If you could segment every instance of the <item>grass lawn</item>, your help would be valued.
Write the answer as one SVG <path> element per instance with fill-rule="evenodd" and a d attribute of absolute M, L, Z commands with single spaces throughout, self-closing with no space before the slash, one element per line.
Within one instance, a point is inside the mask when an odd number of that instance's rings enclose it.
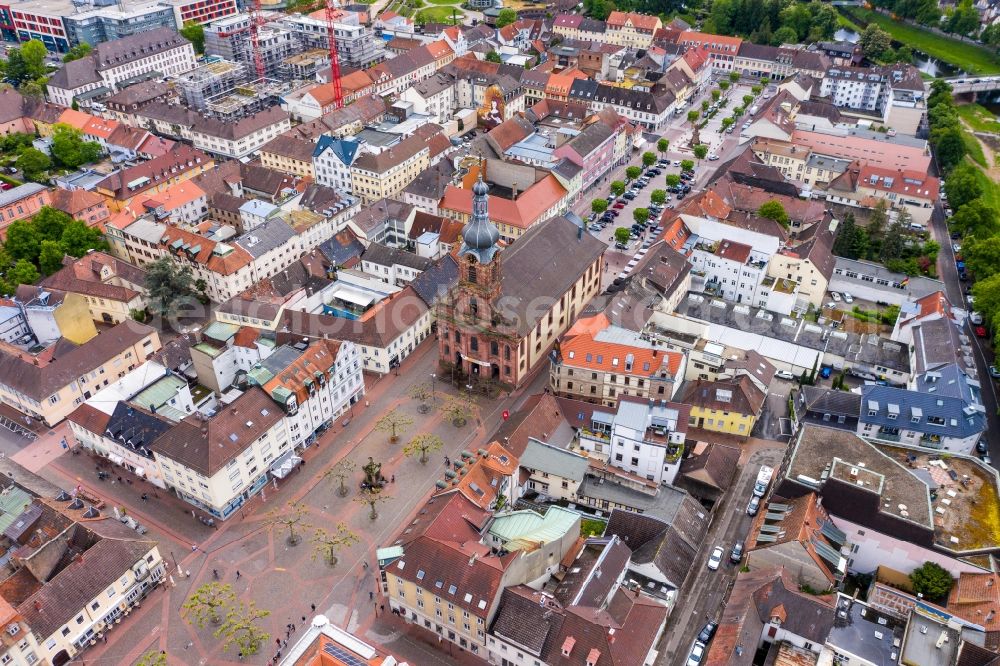
<path fill-rule="evenodd" d="M 1000 210 L 1000 186 L 995 182 L 983 171 L 977 168 L 975 172 L 977 178 L 982 186 L 984 192 L 982 198 L 984 202 L 995 209 Z"/>
<path fill-rule="evenodd" d="M 983 132 L 988 132 L 1000 134 L 1000 123 L 992 112 L 981 106 L 973 103 L 956 106 L 959 115 L 974 131 Z"/>
<path fill-rule="evenodd" d="M 606 522 L 600 520 L 583 518 L 581 521 L 581 536 L 587 537 L 592 536 L 601 536 L 606 528 L 607 524 Z"/>
<path fill-rule="evenodd" d="M 462 11 L 458 10 L 456 5 L 449 5 L 447 6 L 438 6 L 426 8 L 419 11 L 415 18 L 418 23 L 444 23 L 453 24 L 460 21 L 464 15 Z M 453 10 L 454 12 L 455 20 L 453 20 Z"/>
<path fill-rule="evenodd" d="M 459 5 L 461 2 L 461 0 L 426 0 L 429 4 L 434 5 Z"/>
<path fill-rule="evenodd" d="M 887 16 L 866 9 L 852 8 L 852 14 L 862 20 L 874 22 L 889 33 L 894 39 L 915 49 L 922 51 L 932 57 L 952 64 L 971 74 L 1000 74 L 1000 56 L 986 49 L 974 45 L 935 34 L 908 24 L 894 21 Z"/>
<path fill-rule="evenodd" d="M 989 168 L 989 164 L 984 153 L 981 145 L 977 139 L 969 132 L 962 130 L 962 138 L 968 154 L 971 159 L 983 168 Z"/>

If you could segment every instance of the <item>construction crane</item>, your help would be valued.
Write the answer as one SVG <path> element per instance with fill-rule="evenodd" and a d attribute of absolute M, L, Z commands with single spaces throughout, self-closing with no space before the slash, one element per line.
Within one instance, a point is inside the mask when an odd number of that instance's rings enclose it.
<path fill-rule="evenodd" d="M 338 8 L 336 4 L 336 0 L 326 0 L 326 17 L 328 33 L 329 51 L 331 71 L 331 83 L 333 84 L 334 98 L 333 102 L 336 109 L 342 108 L 344 103 L 341 76 L 341 72 L 335 36 L 335 15 Z M 255 0 L 258 4 L 259 0 Z"/>
<path fill-rule="evenodd" d="M 263 55 L 261 51 L 259 37 L 260 29 L 266 22 L 261 11 L 261 0 L 253 0 L 251 7 L 250 18 L 250 35 L 252 52 L 256 73 L 258 80 L 264 78 L 266 73 Z"/>

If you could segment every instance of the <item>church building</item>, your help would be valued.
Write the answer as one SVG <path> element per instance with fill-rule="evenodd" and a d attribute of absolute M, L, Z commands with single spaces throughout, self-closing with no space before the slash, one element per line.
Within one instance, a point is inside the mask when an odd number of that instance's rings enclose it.
<path fill-rule="evenodd" d="M 500 245 L 500 233 L 488 215 L 488 186 L 480 178 L 473 187 L 474 200 L 471 220 L 462 231 L 463 243 L 458 253 L 460 280 L 439 303 L 437 312 L 439 357 L 445 368 L 453 365 L 474 380 L 489 379 L 513 388 L 523 385 L 539 364 L 546 361 L 550 348 L 573 323 L 586 304 L 600 292 L 603 254 L 607 246 L 567 217 L 558 216 L 533 226 L 508 246 Z"/>

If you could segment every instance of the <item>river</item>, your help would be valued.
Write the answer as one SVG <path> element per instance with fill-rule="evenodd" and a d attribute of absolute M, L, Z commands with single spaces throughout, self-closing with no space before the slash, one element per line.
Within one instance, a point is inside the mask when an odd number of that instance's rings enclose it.
<path fill-rule="evenodd" d="M 951 77 L 960 75 L 964 72 L 952 64 L 935 59 L 920 51 L 911 47 L 914 58 L 914 64 L 921 72 L 933 77 Z M 844 41 L 856 44 L 860 36 L 857 32 L 842 27 L 834 35 L 835 41 Z M 895 50 L 904 45 L 900 42 L 893 40 L 892 46 Z"/>

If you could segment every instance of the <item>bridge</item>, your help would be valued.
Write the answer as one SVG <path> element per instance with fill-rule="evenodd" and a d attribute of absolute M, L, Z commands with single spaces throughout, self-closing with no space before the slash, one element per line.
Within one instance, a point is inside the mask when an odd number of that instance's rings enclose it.
<path fill-rule="evenodd" d="M 947 78 L 942 79 L 950 84 L 955 94 L 970 94 L 1000 90 L 1000 75 L 988 76 L 965 75 Z"/>

